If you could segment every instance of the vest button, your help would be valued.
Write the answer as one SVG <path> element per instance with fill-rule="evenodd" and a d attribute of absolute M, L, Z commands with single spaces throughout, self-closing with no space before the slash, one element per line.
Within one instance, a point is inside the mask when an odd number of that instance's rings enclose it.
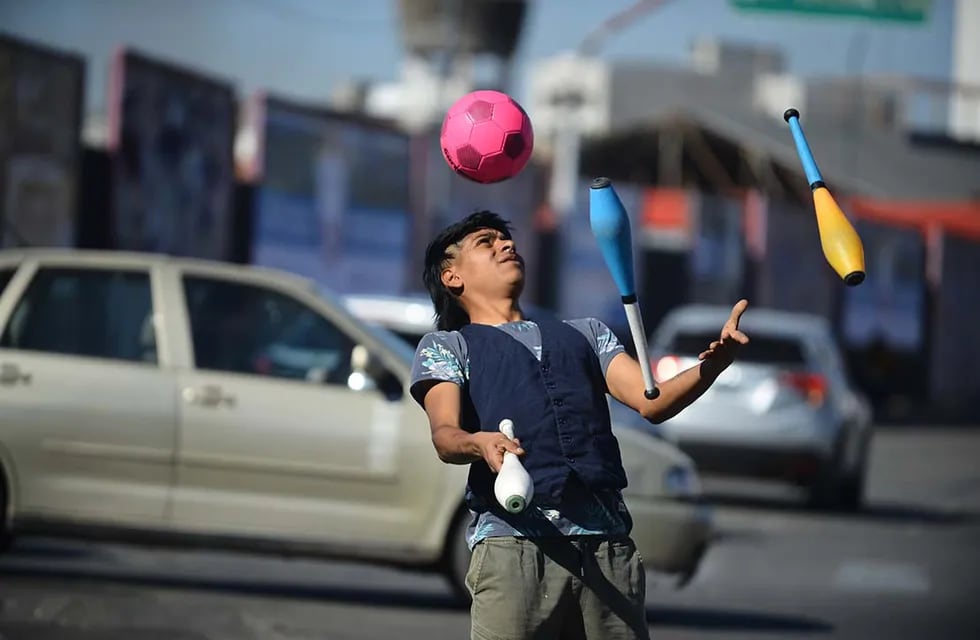
<path fill-rule="evenodd" d="M 559 399 L 556 399 L 554 402 L 555 406 L 563 406 L 563 400 Z"/>
<path fill-rule="evenodd" d="M 574 464 L 576 459 L 570 456 L 565 459 L 571 464 Z"/>

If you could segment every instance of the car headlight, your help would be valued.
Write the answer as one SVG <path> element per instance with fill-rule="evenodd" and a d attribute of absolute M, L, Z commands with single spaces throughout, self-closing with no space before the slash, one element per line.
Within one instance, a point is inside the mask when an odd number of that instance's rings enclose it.
<path fill-rule="evenodd" d="M 701 486 L 697 475 L 693 468 L 685 466 L 673 465 L 664 473 L 663 481 L 665 493 L 670 496 L 687 498 L 699 496 L 701 493 Z"/>

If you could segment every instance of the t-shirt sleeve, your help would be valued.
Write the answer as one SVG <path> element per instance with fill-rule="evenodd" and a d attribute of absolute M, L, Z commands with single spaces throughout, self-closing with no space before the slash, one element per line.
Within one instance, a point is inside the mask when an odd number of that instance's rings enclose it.
<path fill-rule="evenodd" d="M 437 331 L 426 334 L 419 342 L 412 365 L 410 390 L 414 399 L 422 406 L 425 393 L 433 384 L 440 382 L 451 382 L 461 387 L 465 384 L 467 372 L 465 344 L 460 332 Z"/>
<path fill-rule="evenodd" d="M 569 321 L 569 324 L 578 330 L 588 339 L 600 361 L 600 365 L 604 376 L 611 361 L 619 354 L 625 352 L 625 348 L 610 328 L 597 318 L 586 318 Z"/>

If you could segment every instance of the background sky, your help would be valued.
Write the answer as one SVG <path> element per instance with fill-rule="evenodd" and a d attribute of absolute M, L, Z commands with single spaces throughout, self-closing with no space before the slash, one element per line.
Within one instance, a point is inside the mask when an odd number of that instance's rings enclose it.
<path fill-rule="evenodd" d="M 288 98 L 322 103 L 339 84 L 350 78 L 397 80 L 402 50 L 398 27 L 397 0 L 104 0 L 0 0 L 0 31 L 84 55 L 88 63 L 87 102 L 90 111 L 100 111 L 105 102 L 107 68 L 113 50 L 126 43 L 155 56 L 191 66 L 232 82 L 242 96 L 265 87 Z M 674 0 L 611 38 L 601 54 L 607 58 L 642 58 L 662 62 L 684 62 L 693 39 L 706 35 L 735 41 L 772 44 L 783 48 L 791 71 L 801 74 L 902 73 L 933 78 L 950 77 L 953 0 L 933 0 L 928 20 L 920 24 L 876 22 L 865 19 L 738 11 L 726 0 Z M 586 34 L 606 17 L 632 4 L 632 0 L 533 0 L 517 59 L 514 93 L 521 97 L 526 67 L 536 59 L 574 48 Z"/>

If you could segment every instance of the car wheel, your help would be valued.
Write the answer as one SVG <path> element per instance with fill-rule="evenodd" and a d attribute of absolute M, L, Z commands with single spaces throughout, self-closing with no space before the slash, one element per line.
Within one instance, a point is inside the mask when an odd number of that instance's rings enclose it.
<path fill-rule="evenodd" d="M 460 509 L 454 520 L 447 539 L 443 562 L 445 574 L 456 600 L 462 605 L 469 605 L 471 597 L 465 581 L 470 562 L 471 552 L 466 542 L 466 531 L 472 517 L 471 513 L 465 507 Z"/>
<path fill-rule="evenodd" d="M 8 489 L 4 481 L 3 467 L 0 467 L 0 552 L 4 551 L 10 547 L 13 541 L 12 533 L 10 528 L 10 524 L 7 520 L 7 501 Z"/>
<path fill-rule="evenodd" d="M 841 459 L 841 447 L 839 442 L 835 445 L 832 455 L 820 465 L 817 472 L 808 485 L 807 490 L 807 501 L 809 506 L 816 509 L 832 509 L 837 506 L 840 495 L 841 481 L 840 463 Z"/>
<path fill-rule="evenodd" d="M 868 444 L 866 440 L 861 446 L 861 450 L 856 468 L 848 473 L 841 481 L 839 489 L 839 503 L 842 508 L 851 511 L 858 511 L 863 504 L 868 464 Z"/>

